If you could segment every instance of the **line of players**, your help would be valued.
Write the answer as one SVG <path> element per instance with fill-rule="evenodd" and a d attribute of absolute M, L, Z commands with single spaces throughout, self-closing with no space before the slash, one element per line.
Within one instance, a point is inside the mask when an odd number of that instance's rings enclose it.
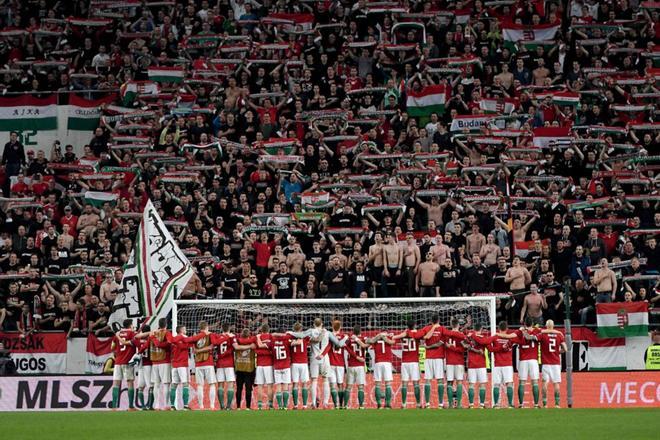
<path fill-rule="evenodd" d="M 232 334 L 228 324 L 223 324 L 221 333 L 212 333 L 207 322 L 201 322 L 198 334 L 188 337 L 184 326 L 177 327 L 175 336 L 166 329 L 166 320 L 159 321 L 159 329 L 152 331 L 145 326 L 140 333 L 134 332 L 132 320 L 126 320 L 114 339 L 115 359 L 113 397 L 113 408 L 118 408 L 121 380 L 127 380 L 130 409 L 134 409 L 134 357 L 136 353 L 142 355 L 138 375 L 138 400 L 142 409 L 154 409 L 159 392 L 163 394 L 161 409 L 176 409 L 177 389 L 181 387 L 184 410 L 189 408 L 189 349 L 194 352 L 198 407 L 204 409 L 204 384 L 208 384 L 209 407 L 214 410 L 217 396 L 220 409 L 231 409 L 235 391 L 235 355 L 251 349 L 256 352 L 256 373 L 255 382 L 259 408 L 289 408 L 289 397 L 293 399 L 293 408 L 328 407 L 330 397 L 334 408 L 348 409 L 351 392 L 357 386 L 358 408 L 364 408 L 366 377 L 365 359 L 368 348 L 373 350 L 374 364 L 375 399 L 378 408 L 391 408 L 393 399 L 393 346 L 401 341 L 401 399 L 403 408 L 407 406 L 408 390 L 412 384 L 417 408 L 430 407 L 432 385 L 435 380 L 439 407 L 461 407 L 467 353 L 468 407 L 480 406 L 485 408 L 487 377 L 486 350 L 494 354 L 492 381 L 494 385 L 493 407 L 499 407 L 501 386 L 505 387 L 508 407 L 514 407 L 512 348 L 515 344 L 519 346 L 518 405 L 523 408 L 526 383 L 531 380 L 534 407 L 539 407 L 539 347 L 541 355 L 543 383 L 543 405 L 547 407 L 547 386 L 553 383 L 555 406 L 559 406 L 561 374 L 561 353 L 566 350 L 563 334 L 555 329 L 552 321 L 547 321 L 545 329 L 534 327 L 530 319 L 519 329 L 510 332 L 505 321 L 501 322 L 495 335 L 488 335 L 478 323 L 470 330 L 461 330 L 457 318 L 451 320 L 451 328 L 442 327 L 436 315 L 429 324 L 417 330 L 415 322 L 410 322 L 407 329 L 397 334 L 382 332 L 370 337 L 363 337 L 357 325 L 350 334 L 342 332 L 340 320 L 333 320 L 331 329 L 325 329 L 320 318 L 315 319 L 313 328 L 304 331 L 298 322 L 291 331 L 270 332 L 268 325 L 263 325 L 259 333 L 253 336 L 246 330 L 239 336 Z M 425 347 L 424 395 L 422 400 L 420 385 L 419 348 L 422 343 Z M 323 398 L 317 398 L 319 381 L 322 385 Z M 445 382 L 447 402 L 445 406 Z"/>

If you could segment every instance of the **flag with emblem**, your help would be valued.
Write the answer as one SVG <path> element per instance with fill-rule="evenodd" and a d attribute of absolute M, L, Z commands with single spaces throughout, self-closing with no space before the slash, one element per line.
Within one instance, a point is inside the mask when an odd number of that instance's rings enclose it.
<path fill-rule="evenodd" d="M 534 26 L 520 25 L 511 22 L 503 25 L 502 28 L 503 38 L 505 46 L 512 48 L 519 42 L 523 43 L 523 44 L 531 42 L 544 42 L 555 39 L 557 33 L 561 27 L 561 23 L 553 24 L 542 24 Z"/>
<path fill-rule="evenodd" d="M 599 337 L 607 337 L 614 338 L 619 337 L 648 336 L 648 303 L 644 302 L 633 302 L 631 303 L 605 303 L 596 305 L 598 333 Z"/>

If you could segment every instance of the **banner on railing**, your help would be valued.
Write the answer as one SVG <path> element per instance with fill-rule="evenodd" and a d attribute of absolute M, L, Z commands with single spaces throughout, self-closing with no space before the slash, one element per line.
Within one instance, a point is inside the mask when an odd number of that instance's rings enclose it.
<path fill-rule="evenodd" d="M 19 374 L 66 374 L 67 339 L 65 332 L 55 332 L 53 333 L 38 333 L 29 335 L 24 337 L 19 333 L 0 333 L 0 342 L 2 342 L 5 348 L 11 352 L 11 356 L 15 363 Z"/>

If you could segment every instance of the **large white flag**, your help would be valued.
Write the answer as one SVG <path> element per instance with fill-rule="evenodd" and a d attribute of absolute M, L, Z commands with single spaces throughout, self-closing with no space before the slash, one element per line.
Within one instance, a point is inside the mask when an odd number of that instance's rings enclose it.
<path fill-rule="evenodd" d="M 189 261 L 179 248 L 160 217 L 152 203 L 148 200 L 135 241 L 135 247 L 126 266 L 119 291 L 114 303 L 109 325 L 115 329 L 120 328 L 125 318 L 142 318 L 141 322 L 154 328 L 160 318 L 166 317 L 172 308 L 173 300 L 178 297 L 193 275 L 193 270 Z"/>

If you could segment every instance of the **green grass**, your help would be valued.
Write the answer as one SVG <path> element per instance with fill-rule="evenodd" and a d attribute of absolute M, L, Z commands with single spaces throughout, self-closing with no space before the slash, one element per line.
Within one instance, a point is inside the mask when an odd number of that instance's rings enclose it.
<path fill-rule="evenodd" d="M 240 439 L 292 439 L 333 440 L 356 439 L 374 440 L 393 439 L 459 439 L 463 440 L 508 439 L 550 439 L 554 440 L 581 439 L 599 440 L 610 439 L 658 439 L 660 424 L 658 409 L 625 409 L 465 410 L 411 410 L 292 411 L 210 412 L 55 412 L 0 413 L 0 430 L 3 439 L 76 440 L 80 439 L 109 440 L 134 439 L 139 440 L 235 438 Z"/>

